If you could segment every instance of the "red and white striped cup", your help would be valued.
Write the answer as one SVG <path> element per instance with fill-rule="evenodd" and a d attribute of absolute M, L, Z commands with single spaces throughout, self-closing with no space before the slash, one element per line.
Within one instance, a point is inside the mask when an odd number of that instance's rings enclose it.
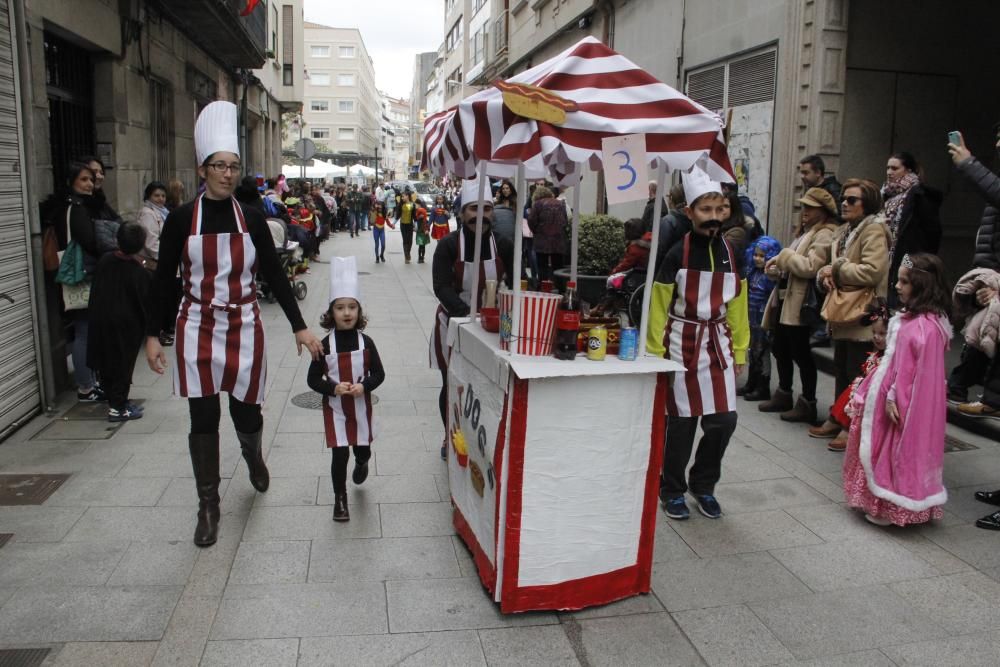
<path fill-rule="evenodd" d="M 521 303 L 519 331 L 515 334 L 521 342 L 515 350 L 520 354 L 531 356 L 549 356 L 552 352 L 556 316 L 562 297 L 558 294 L 528 291 L 521 294 Z"/>

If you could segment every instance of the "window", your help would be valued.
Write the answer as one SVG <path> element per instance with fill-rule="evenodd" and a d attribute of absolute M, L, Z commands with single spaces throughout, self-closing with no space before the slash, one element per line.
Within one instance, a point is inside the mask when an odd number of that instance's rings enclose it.
<path fill-rule="evenodd" d="M 330 138 L 330 129 L 328 128 L 315 127 L 310 129 L 310 135 L 312 139 L 319 139 L 321 140 Z"/>
<path fill-rule="evenodd" d="M 354 112 L 355 108 L 354 100 L 338 100 L 338 112 L 346 113 L 350 113 Z"/>
<path fill-rule="evenodd" d="M 339 46 L 339 57 L 344 58 L 355 58 L 355 46 Z"/>
<path fill-rule="evenodd" d="M 474 14 L 485 5 L 487 4 L 487 0 L 473 0 L 473 12 Z"/>
<path fill-rule="evenodd" d="M 354 140 L 355 136 L 355 129 L 350 127 L 346 128 L 342 127 L 338 129 L 338 140 Z"/>
<path fill-rule="evenodd" d="M 328 100 L 312 100 L 310 103 L 310 111 L 317 112 L 328 112 L 330 109 Z"/>
<path fill-rule="evenodd" d="M 448 95 L 454 93 L 456 88 L 461 88 L 462 80 L 462 68 L 460 67 L 454 70 L 447 78 L 446 80 Z"/>
<path fill-rule="evenodd" d="M 446 49 L 449 53 L 458 45 L 461 43 L 462 33 L 462 17 L 460 16 L 448 33 L 445 41 Z"/>
<path fill-rule="evenodd" d="M 272 23 L 270 36 L 271 38 L 269 50 L 275 55 L 271 57 L 276 57 L 277 53 L 278 16 L 277 5 L 272 6 L 271 19 Z"/>
<path fill-rule="evenodd" d="M 286 86 L 290 86 L 294 85 L 293 76 L 293 68 L 291 64 L 283 64 L 283 78 L 282 83 Z"/>
<path fill-rule="evenodd" d="M 776 80 L 776 50 L 771 49 L 698 70 L 687 75 L 687 90 L 690 98 L 712 110 L 718 110 L 774 100 Z"/>
<path fill-rule="evenodd" d="M 331 82 L 330 74 L 326 72 L 316 72 L 314 71 L 309 73 L 309 84 L 315 86 L 329 86 Z"/>
<path fill-rule="evenodd" d="M 310 56 L 320 58 L 326 58 L 330 57 L 330 52 L 331 50 L 329 45 L 310 45 Z"/>
<path fill-rule="evenodd" d="M 472 65 L 477 64 L 484 61 L 486 53 L 486 46 L 489 28 L 489 24 L 482 26 L 482 29 L 476 32 L 473 39 Z"/>
<path fill-rule="evenodd" d="M 172 177 L 173 170 L 172 133 L 174 124 L 173 119 L 173 93 L 167 84 L 157 79 L 150 79 L 150 103 L 151 112 L 150 125 L 153 175 L 155 179 L 165 182 Z"/>
<path fill-rule="evenodd" d="M 355 86 L 355 75 L 352 73 L 341 73 L 337 75 L 337 86 Z"/>

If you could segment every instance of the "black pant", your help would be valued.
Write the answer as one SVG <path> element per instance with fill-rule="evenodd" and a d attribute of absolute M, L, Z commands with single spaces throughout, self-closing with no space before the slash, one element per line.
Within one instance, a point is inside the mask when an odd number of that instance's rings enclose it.
<path fill-rule="evenodd" d="M 448 392 L 447 385 L 447 368 L 440 369 L 442 380 L 442 385 L 439 397 L 439 409 L 442 422 L 447 434 L 447 396 Z"/>
<path fill-rule="evenodd" d="M 563 268 L 564 264 L 564 256 L 560 253 L 546 253 L 536 252 L 539 272 L 539 280 L 551 280 L 555 270 Z"/>
<path fill-rule="evenodd" d="M 991 360 L 984 352 L 968 345 L 963 345 L 960 362 L 950 373 L 948 379 L 948 393 L 966 396 L 969 388 L 975 385 L 985 385 L 987 373 L 990 369 Z"/>
<path fill-rule="evenodd" d="M 664 456 L 660 485 L 660 498 L 664 500 L 681 497 L 689 490 L 695 495 L 712 495 L 721 475 L 721 461 L 737 423 L 737 412 L 731 411 L 700 416 L 703 435 L 698 445 L 694 463 L 685 480 L 685 471 L 691 456 L 699 417 L 668 417 Z"/>
<path fill-rule="evenodd" d="M 123 367 L 110 371 L 98 371 L 102 388 L 106 393 L 109 407 L 121 411 L 126 409 L 135 362 L 138 352 L 138 348 L 130 355 L 126 353 L 126 358 L 131 360 L 124 363 Z"/>
<path fill-rule="evenodd" d="M 215 395 L 188 399 L 192 434 L 218 434 L 221 415 L 219 394 Z M 229 410 L 235 429 L 241 433 L 256 433 L 262 429 L 263 421 L 260 405 L 240 401 L 229 395 Z"/>
<path fill-rule="evenodd" d="M 420 261 L 424 261 L 425 257 L 426 245 L 424 245 L 418 244 L 418 260 Z"/>
<path fill-rule="evenodd" d="M 795 326 L 778 324 L 775 329 L 772 350 L 778 373 L 779 389 L 789 393 L 793 391 L 794 367 L 798 365 L 802 386 L 802 394 L 805 400 L 816 401 L 817 369 L 811 351 L 809 343 L 811 332 L 809 326 Z"/>
<path fill-rule="evenodd" d="M 989 366 L 984 383 L 984 392 L 982 398 L 982 402 L 993 409 L 1000 409 L 1000 364 L 999 357 L 995 357 Z"/>
<path fill-rule="evenodd" d="M 351 447 L 336 447 L 332 448 L 331 472 L 333 487 L 335 494 L 339 494 L 346 493 L 346 478 L 350 449 L 354 449 L 354 453 L 356 464 L 363 464 L 369 460 L 371 456 L 371 450 L 370 446 L 355 446 Z"/>
<path fill-rule="evenodd" d="M 867 354 L 874 349 L 870 341 L 865 342 L 841 340 L 834 340 L 835 396 L 839 397 L 842 393 L 862 371 L 862 366 L 867 358 Z"/>
<path fill-rule="evenodd" d="M 414 228 L 413 224 L 406 224 L 400 223 L 399 227 L 402 237 L 404 253 L 405 258 L 409 259 L 413 242 Z"/>

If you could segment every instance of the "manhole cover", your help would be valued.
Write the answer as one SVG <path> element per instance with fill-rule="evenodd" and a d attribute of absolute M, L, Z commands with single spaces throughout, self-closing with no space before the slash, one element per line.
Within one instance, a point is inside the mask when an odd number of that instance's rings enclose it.
<path fill-rule="evenodd" d="M 317 392 L 313 391 L 309 391 L 296 395 L 291 398 L 291 403 L 296 406 L 305 409 L 322 409 L 322 404 L 323 396 Z M 378 404 L 378 396 L 373 394 L 372 397 L 372 405 Z"/>
<path fill-rule="evenodd" d="M 51 649 L 47 648 L 30 648 L 26 649 L 4 649 L 0 650 L 0 667 L 38 667 L 44 662 Z"/>
<path fill-rule="evenodd" d="M 10 533 L 0 533 L 0 548 L 2 548 L 14 535 Z"/>
<path fill-rule="evenodd" d="M 950 452 L 975 450 L 979 448 L 972 444 L 968 443 L 953 436 L 947 435 L 945 437 L 945 452 L 948 453 Z"/>
<path fill-rule="evenodd" d="M 31 505 L 40 505 L 70 477 L 66 474 L 49 474 L 29 475 L 6 474 L 0 476 L 0 506 Z"/>

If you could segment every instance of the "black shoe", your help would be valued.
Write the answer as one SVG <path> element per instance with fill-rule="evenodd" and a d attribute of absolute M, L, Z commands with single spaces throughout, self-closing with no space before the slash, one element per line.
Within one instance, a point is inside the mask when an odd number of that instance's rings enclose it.
<path fill-rule="evenodd" d="M 360 485 L 367 479 L 368 473 L 368 460 L 362 463 L 358 463 L 355 459 L 355 466 L 352 475 L 352 480 L 356 485 Z"/>
<path fill-rule="evenodd" d="M 384 256 L 384 254 L 383 252 L 380 256 L 380 258 L 383 263 L 387 261 L 386 260 Z"/>
<path fill-rule="evenodd" d="M 103 402 L 107 400 L 106 396 L 99 386 L 94 386 L 89 391 L 84 393 L 78 392 L 77 397 L 79 402 Z"/>
<path fill-rule="evenodd" d="M 347 493 L 342 493 L 338 494 L 335 494 L 335 499 L 333 513 L 333 521 L 341 522 L 345 522 L 350 520 L 347 497 Z"/>
<path fill-rule="evenodd" d="M 442 461 L 447 461 L 447 440 L 445 440 L 442 445 L 440 451 L 440 456 Z"/>
<path fill-rule="evenodd" d="M 955 406 L 968 402 L 967 392 L 961 393 L 957 391 L 948 390 L 946 399 L 948 404 Z"/>
<path fill-rule="evenodd" d="M 989 530 L 1000 530 L 1000 510 L 990 515 L 978 519 L 975 524 L 977 527 Z"/>
<path fill-rule="evenodd" d="M 1000 506 L 1000 490 L 994 491 L 979 491 L 975 492 L 974 496 L 976 500 L 988 504 Z"/>
<path fill-rule="evenodd" d="M 714 496 L 706 494 L 707 495 L 696 495 L 694 496 L 698 504 L 700 512 L 705 516 L 711 519 L 717 519 L 721 517 L 722 513 L 721 507 Z"/>
<path fill-rule="evenodd" d="M 255 489 L 260 492 L 266 492 L 269 487 L 269 472 L 262 457 L 262 431 L 250 434 L 242 433 L 237 431 L 237 437 L 240 442 L 243 457 L 248 466 L 250 482 Z"/>
<path fill-rule="evenodd" d="M 743 395 L 743 400 L 750 402 L 765 401 L 771 399 L 771 392 L 768 386 L 759 386 L 752 391 L 748 392 Z"/>
<path fill-rule="evenodd" d="M 683 497 L 669 498 L 665 503 L 663 503 L 665 513 L 670 518 L 677 520 L 687 520 L 690 516 L 690 511 Z"/>

